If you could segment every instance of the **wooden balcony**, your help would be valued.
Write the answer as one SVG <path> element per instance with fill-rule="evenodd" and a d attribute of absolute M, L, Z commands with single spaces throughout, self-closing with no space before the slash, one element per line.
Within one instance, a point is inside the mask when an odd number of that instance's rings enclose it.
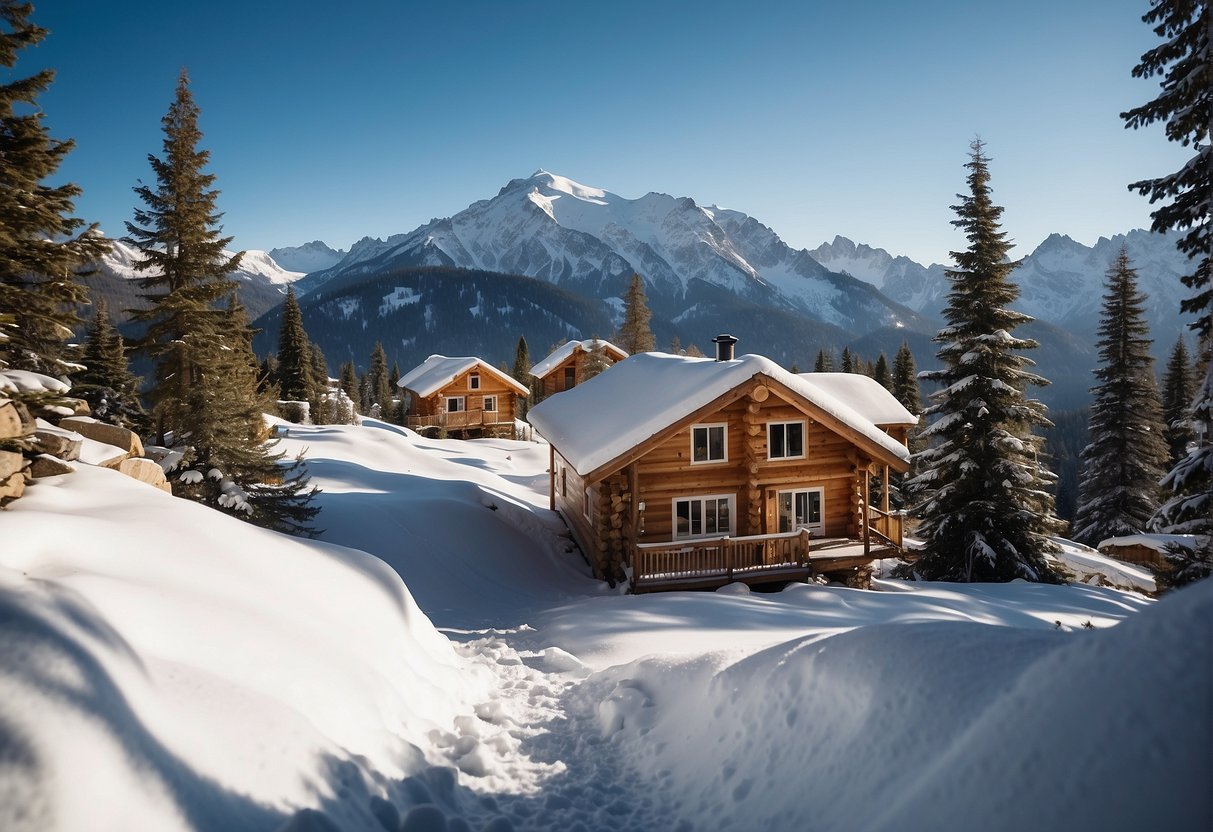
<path fill-rule="evenodd" d="M 861 538 L 812 537 L 807 529 L 787 533 L 638 544 L 633 549 L 631 584 L 634 593 L 660 590 L 713 588 L 737 581 L 753 584 L 781 581 L 805 580 L 820 573 L 835 576 L 865 566 L 874 559 L 900 556 L 902 551 L 903 517 L 900 512 L 886 512 L 872 508 L 868 527 Z"/>
<path fill-rule="evenodd" d="M 406 427 L 416 430 L 428 428 L 437 428 L 451 430 L 466 430 L 502 424 L 510 424 L 512 421 L 508 414 L 502 411 L 465 410 L 454 412 L 447 412 L 426 416 L 406 416 Z"/>

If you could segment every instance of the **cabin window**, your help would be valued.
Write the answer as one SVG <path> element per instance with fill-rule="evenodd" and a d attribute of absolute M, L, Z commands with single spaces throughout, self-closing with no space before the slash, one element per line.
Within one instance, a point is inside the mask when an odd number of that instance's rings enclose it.
<path fill-rule="evenodd" d="M 803 527 L 819 535 L 824 534 L 823 513 L 823 500 L 824 488 L 814 488 L 782 491 L 778 492 L 778 501 L 779 533 L 794 532 Z"/>
<path fill-rule="evenodd" d="M 480 373 L 473 373 L 469 375 L 469 389 L 474 390 L 480 389 Z"/>
<path fill-rule="evenodd" d="M 693 425 L 691 432 L 691 463 L 727 462 L 727 428 L 725 424 Z"/>
<path fill-rule="evenodd" d="M 591 489 L 587 487 L 584 489 L 583 496 L 583 514 L 586 519 L 592 519 L 591 504 Z"/>
<path fill-rule="evenodd" d="M 681 539 L 729 535 L 733 533 L 734 495 L 712 495 L 701 497 L 677 498 L 673 500 L 673 539 Z"/>
<path fill-rule="evenodd" d="M 465 411 L 466 406 L 464 397 L 448 397 L 445 399 L 446 407 L 446 412 L 453 413 Z"/>
<path fill-rule="evenodd" d="M 560 478 L 560 489 L 562 497 L 567 497 L 567 467 L 562 466 Z"/>
<path fill-rule="evenodd" d="M 793 422 L 776 422 L 768 423 L 768 458 L 773 460 L 778 459 L 796 459 L 805 457 L 805 446 L 804 442 L 805 422 L 801 421 Z"/>
<path fill-rule="evenodd" d="M 575 380 L 576 372 L 574 367 L 566 367 L 564 370 L 564 384 L 563 389 L 567 391 L 571 389 L 575 386 Z"/>
<path fill-rule="evenodd" d="M 486 412 L 497 412 L 497 398 L 494 394 L 493 396 L 485 396 L 483 400 L 483 410 Z"/>

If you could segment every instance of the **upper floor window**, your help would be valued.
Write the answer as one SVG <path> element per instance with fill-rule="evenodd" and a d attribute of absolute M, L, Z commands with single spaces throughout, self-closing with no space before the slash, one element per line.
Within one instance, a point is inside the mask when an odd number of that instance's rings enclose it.
<path fill-rule="evenodd" d="M 727 425 L 723 424 L 716 424 L 694 425 L 691 430 L 691 463 L 723 462 L 727 460 Z"/>
<path fill-rule="evenodd" d="M 793 422 L 774 422 L 768 423 L 768 459 L 788 459 L 805 458 L 805 446 L 804 442 L 805 424 L 802 420 Z"/>
<path fill-rule="evenodd" d="M 472 373 L 469 377 L 469 389 L 474 390 L 480 389 L 480 373 Z"/>
<path fill-rule="evenodd" d="M 576 372 L 574 367 L 566 367 L 564 370 L 564 390 L 571 390 L 575 385 Z"/>

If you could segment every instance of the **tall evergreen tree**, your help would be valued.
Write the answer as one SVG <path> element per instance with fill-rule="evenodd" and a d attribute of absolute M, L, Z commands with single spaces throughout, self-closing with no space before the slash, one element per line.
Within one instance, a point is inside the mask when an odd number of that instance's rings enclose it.
<path fill-rule="evenodd" d="M 359 389 L 358 378 L 355 366 L 352 361 L 347 361 L 342 363 L 339 373 L 339 387 L 352 402 L 357 402 L 359 399 Z"/>
<path fill-rule="evenodd" d="M 0 65 L 7 70 L 0 86 L 0 310 L 8 320 L 0 336 L 0 368 L 29 370 L 64 379 L 74 370 L 67 343 L 80 323 L 76 308 L 87 299 L 85 287 L 75 279 L 78 269 L 102 255 L 109 245 L 80 219 L 71 216 L 80 189 L 74 184 L 48 184 L 75 143 L 53 139 L 43 122 L 44 115 L 36 99 L 50 87 L 55 73 L 47 69 L 25 78 L 12 77 L 20 50 L 42 42 L 48 31 L 30 22 L 31 4 L 0 0 Z M 12 393 L 32 405 L 55 404 L 59 396 Z"/>
<path fill-rule="evenodd" d="M 834 372 L 834 367 L 833 356 L 832 351 L 828 352 L 824 350 L 819 350 L 814 366 L 814 372 Z"/>
<path fill-rule="evenodd" d="M 386 353 L 381 342 L 376 341 L 370 359 L 368 378 L 370 389 L 372 412 L 375 405 L 379 405 L 379 410 L 370 414 L 386 421 L 391 420 L 393 396 L 389 382 L 389 374 Z"/>
<path fill-rule="evenodd" d="M 534 380 L 530 372 L 532 365 L 529 353 L 529 347 L 524 336 L 520 336 L 516 346 L 514 361 L 510 371 L 510 376 L 533 392 L 524 397 L 519 397 L 518 406 L 518 418 L 525 419 L 534 398 Z"/>
<path fill-rule="evenodd" d="M 920 534 L 926 541 L 915 572 L 928 579 L 959 581 L 1008 581 L 1016 578 L 1055 583 L 1061 579 L 1045 557 L 1054 547 L 1048 538 L 1062 527 L 1053 515 L 1053 499 L 1046 489 L 1050 476 L 1036 460 L 1043 442 L 1030 431 L 1035 426 L 1048 425 L 1043 404 L 1025 397 L 1025 385 L 1048 383 L 1025 369 L 1031 362 L 1017 351 L 1037 346 L 1035 342 L 1011 336 L 1012 329 L 1032 319 L 1007 307 L 1019 294 L 1009 275 L 1016 264 L 1006 260 L 1011 245 L 1000 227 L 1001 208 L 992 202 L 987 158 L 981 140 L 974 140 L 967 165 L 969 193 L 960 195 L 953 224 L 965 232 L 970 248 L 951 254 L 957 266 L 946 273 L 952 285 L 944 315 L 948 325 L 935 336 L 943 369 L 922 375 L 943 385 L 925 412 L 936 418 L 924 433 L 933 443 L 917 457 L 920 472 L 911 484 L 922 497 Z"/>
<path fill-rule="evenodd" d="M 130 429 L 140 434 L 148 428 L 148 419 L 139 399 L 139 380 L 131 373 L 124 339 L 112 324 L 105 299 L 100 297 L 96 302 L 95 316 L 88 329 L 82 356 L 83 370 L 76 375 L 72 393 L 88 402 L 93 417 L 101 421 Z"/>
<path fill-rule="evenodd" d="M 1188 419 L 1188 410 L 1193 401 L 1196 387 L 1196 369 L 1192 364 L 1182 334 L 1176 341 L 1166 366 L 1162 387 L 1162 398 L 1163 418 L 1165 426 L 1164 434 L 1169 450 L 1168 471 L 1187 455 L 1189 444 L 1195 441 L 1195 434 Z"/>
<path fill-rule="evenodd" d="M 896 399 L 908 410 L 913 414 L 917 415 L 922 412 L 922 404 L 920 388 L 918 383 L 915 360 L 907 343 L 903 342 L 895 356 L 892 373 L 891 391 Z"/>
<path fill-rule="evenodd" d="M 849 348 L 844 346 L 841 356 L 840 365 L 841 372 L 847 373 L 851 373 L 855 372 L 855 359 Z"/>
<path fill-rule="evenodd" d="M 301 310 L 292 287 L 288 287 L 286 298 L 283 303 L 277 350 L 277 377 L 281 399 L 288 401 L 309 401 L 313 398 L 315 385 L 313 379 L 311 346 L 303 322 Z"/>
<path fill-rule="evenodd" d="M 1097 380 L 1089 417 L 1090 443 L 1081 454 L 1084 466 L 1072 535 L 1079 542 L 1095 545 L 1105 538 L 1142 533 L 1159 506 L 1157 483 L 1163 474 L 1167 456 L 1159 397 L 1150 352 L 1151 343 L 1145 318 L 1145 297 L 1138 288 L 1136 272 L 1130 262 L 1127 250 L 1123 246 L 1108 271 L 1098 343 L 1101 366 L 1094 371 Z"/>
<path fill-rule="evenodd" d="M 881 351 L 873 367 L 872 376 L 875 380 L 888 390 L 892 390 L 892 378 L 886 355 Z"/>
<path fill-rule="evenodd" d="M 619 332 L 618 339 L 619 346 L 631 355 L 655 350 L 656 341 L 650 327 L 651 313 L 648 308 L 643 279 L 637 274 L 633 274 L 629 287 L 624 296 L 624 320 Z"/>
<path fill-rule="evenodd" d="M 164 120 L 164 158 L 149 155 L 157 186 L 140 185 L 134 189 L 145 205 L 135 210 L 135 223 L 127 223 L 128 235 L 143 255 L 134 268 L 148 275 L 141 280 L 151 307 L 136 314 L 149 327 L 141 345 L 155 360 L 151 394 L 161 443 L 171 434 L 173 443 L 185 452 L 181 464 L 170 476 L 178 493 L 262 525 L 291 532 L 307 531 L 307 523 L 318 509 L 311 506 L 307 478 L 299 464 L 284 466 L 266 443 L 268 432 L 262 415 L 268 403 L 258 391 L 258 367 L 251 347 L 252 335 L 243 308 L 235 301 L 234 283 L 226 278 L 240 259 L 223 251 L 230 238 L 220 238 L 213 174 L 203 172 L 210 153 L 199 149 L 198 109 L 190 93 L 187 74 L 181 72 L 174 99 Z M 227 296 L 226 309 L 217 302 Z"/>
<path fill-rule="evenodd" d="M 1174 492 L 1152 521 L 1156 527 L 1172 532 L 1196 534 L 1200 544 L 1193 553 L 1173 553 L 1174 579 L 1180 583 L 1208 576 L 1213 569 L 1213 444 L 1208 441 L 1213 423 L 1213 361 L 1208 361 L 1213 344 L 1213 228 L 1209 208 L 1213 195 L 1213 145 L 1210 134 L 1213 110 L 1213 10 L 1209 3 L 1190 0 L 1154 0 L 1143 19 L 1164 42 L 1144 53 L 1131 74 L 1142 79 L 1161 76 L 1159 95 L 1145 104 L 1121 114 L 1129 129 L 1163 122 L 1168 140 L 1194 147 L 1196 154 L 1175 173 L 1133 183 L 1128 187 L 1162 204 L 1151 215 L 1154 232 L 1178 231 L 1177 249 L 1187 255 L 1194 269 L 1181 280 L 1194 293 L 1181 302 L 1181 311 L 1196 316 L 1191 328 L 1197 332 L 1198 360 L 1205 368 L 1187 417 L 1196 432 L 1207 440 L 1178 461 L 1166 476 L 1163 485 Z"/>
<path fill-rule="evenodd" d="M 329 377 L 327 360 L 320 346 L 313 342 L 309 342 L 309 371 L 308 376 L 310 384 L 309 394 L 310 410 L 313 415 L 312 420 L 314 424 L 324 424 L 324 420 L 319 420 L 315 414 L 319 413 L 321 403 L 329 392 Z"/>

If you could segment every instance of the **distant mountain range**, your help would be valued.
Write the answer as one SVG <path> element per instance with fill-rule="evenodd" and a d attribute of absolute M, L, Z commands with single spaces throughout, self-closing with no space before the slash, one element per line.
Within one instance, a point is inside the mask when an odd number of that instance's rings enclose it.
<path fill-rule="evenodd" d="M 299 246 L 271 249 L 267 254 L 280 267 L 290 271 L 308 273 L 326 270 L 340 262 L 349 253 L 344 250 L 334 250 L 321 241 L 313 241 Z"/>

